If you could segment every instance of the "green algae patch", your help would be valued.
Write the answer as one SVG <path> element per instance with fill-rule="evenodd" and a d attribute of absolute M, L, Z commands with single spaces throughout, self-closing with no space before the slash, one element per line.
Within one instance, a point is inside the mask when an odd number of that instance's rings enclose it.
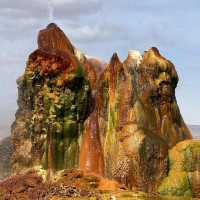
<path fill-rule="evenodd" d="M 179 196 L 191 197 L 194 196 L 199 193 L 198 192 L 196 188 L 200 183 L 200 179 L 198 178 L 197 178 L 200 172 L 200 141 L 198 140 L 187 140 L 177 144 L 176 146 L 169 151 L 169 159 L 170 167 L 168 176 L 164 179 L 163 180 L 158 188 L 158 192 L 162 195 Z"/>
<path fill-rule="evenodd" d="M 180 196 L 192 197 L 192 193 L 190 184 L 187 173 L 185 172 L 179 172 L 174 171 L 170 172 L 169 176 L 164 179 L 158 189 L 158 192 L 162 195 Z"/>
<path fill-rule="evenodd" d="M 85 76 L 85 73 L 83 68 L 81 68 L 83 67 L 79 65 L 76 70 L 75 75 L 76 73 L 76 77 L 81 78 Z"/>
<path fill-rule="evenodd" d="M 200 170 L 200 141 L 198 140 L 187 140 L 177 144 L 176 146 L 169 151 L 170 169 L 170 170 L 174 169 L 175 170 L 191 172 L 197 169 L 198 167 Z"/>
<path fill-rule="evenodd" d="M 54 55 L 45 55 L 39 51 L 38 54 L 36 53 L 34 58 L 29 59 L 24 75 L 18 79 L 17 83 L 18 83 L 19 92 L 20 112 L 27 112 L 26 120 L 27 122 L 26 128 L 27 134 L 32 144 L 31 157 L 30 166 L 41 165 L 45 169 L 51 168 L 54 172 L 59 170 L 78 166 L 79 154 L 79 142 L 82 131 L 83 123 L 90 113 L 91 95 L 91 90 L 89 81 L 85 79 L 85 74 L 83 66 L 77 62 L 71 63 L 70 66 L 61 65 L 60 59 L 54 59 Z M 68 70 L 71 66 L 72 70 Z"/>

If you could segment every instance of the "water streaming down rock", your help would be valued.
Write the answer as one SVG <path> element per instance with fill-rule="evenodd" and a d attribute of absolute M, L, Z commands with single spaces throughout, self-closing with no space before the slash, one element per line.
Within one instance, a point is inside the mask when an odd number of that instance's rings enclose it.
<path fill-rule="evenodd" d="M 115 179 L 129 187 L 148 192 L 155 192 L 163 178 L 167 176 L 169 167 L 167 159 L 168 155 L 168 150 L 183 140 L 192 138 L 190 133 L 181 116 L 176 100 L 175 91 L 178 81 L 178 77 L 174 65 L 162 56 L 154 46 L 142 55 L 137 51 L 130 50 L 126 60 L 122 62 L 116 53 L 112 56 L 110 63 L 106 65 L 97 60 L 89 58 L 73 46 L 68 38 L 56 24 L 52 23 L 38 33 L 38 49 L 32 53 L 29 57 L 24 75 L 18 79 L 19 96 L 18 101 L 19 108 L 16 114 L 16 119 L 12 127 L 12 138 L 14 150 L 12 156 L 12 169 L 15 174 L 26 169 L 39 165 L 48 170 L 51 169 L 52 173 L 63 169 L 74 168 L 80 168 L 86 172 L 92 172 L 109 178 Z"/>
<path fill-rule="evenodd" d="M 104 176 L 104 165 L 103 150 L 101 144 L 99 132 L 100 132 L 99 127 L 98 121 L 97 114 L 95 111 L 94 113 L 92 113 L 85 123 L 83 135 L 83 138 L 80 151 L 80 169 L 81 169 L 86 172 L 90 172 Z"/>

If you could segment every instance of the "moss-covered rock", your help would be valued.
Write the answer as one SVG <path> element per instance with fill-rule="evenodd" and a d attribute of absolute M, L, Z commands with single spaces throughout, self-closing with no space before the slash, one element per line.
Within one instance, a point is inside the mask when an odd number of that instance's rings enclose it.
<path fill-rule="evenodd" d="M 190 197 L 192 196 L 192 192 L 188 176 L 186 172 L 181 172 L 173 171 L 169 173 L 169 176 L 164 179 L 158 189 L 159 193 L 162 195 L 179 196 L 183 196 Z"/>
<path fill-rule="evenodd" d="M 177 144 L 176 146 L 169 151 L 169 159 L 170 167 L 168 176 L 164 179 L 158 189 L 158 191 L 161 195 L 182 196 L 188 196 L 190 197 L 195 196 L 199 196 L 200 192 L 200 175 L 200 141 L 196 140 L 187 140 Z"/>

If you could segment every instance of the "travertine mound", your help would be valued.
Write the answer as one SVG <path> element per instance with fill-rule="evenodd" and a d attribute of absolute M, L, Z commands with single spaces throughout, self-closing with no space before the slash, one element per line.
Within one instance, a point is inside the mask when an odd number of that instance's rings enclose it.
<path fill-rule="evenodd" d="M 56 25 L 52 24 L 39 33 L 39 38 L 38 49 L 30 55 L 27 64 L 24 75 L 18 79 L 19 96 L 18 101 L 19 108 L 16 114 L 16 120 L 12 127 L 13 154 L 12 155 L 12 169 L 15 174 L 30 167 L 41 165 L 46 169 L 50 170 L 50 174 L 57 170 L 74 167 L 78 167 L 79 153 L 79 144 L 84 121 L 88 116 L 92 109 L 91 102 L 91 91 L 89 82 L 85 77 L 84 71 L 83 67 L 73 53 L 70 43 L 61 30 Z M 66 45 L 62 44 L 66 42 Z"/>
<path fill-rule="evenodd" d="M 96 134 L 98 132 L 101 139 L 101 148 L 103 149 L 104 163 L 104 171 L 106 176 L 110 178 L 115 178 L 128 186 L 149 192 L 155 190 L 162 178 L 166 176 L 168 169 L 167 159 L 168 149 L 174 146 L 178 142 L 192 137 L 181 116 L 175 97 L 175 91 L 178 81 L 178 77 L 174 65 L 162 56 L 157 49 L 154 47 L 146 51 L 142 57 L 137 51 L 130 51 L 126 60 L 122 63 L 116 53 L 113 55 L 110 62 L 101 75 L 98 85 L 98 93 L 96 96 L 96 103 L 95 112 L 97 116 L 97 125 L 93 126 L 84 133 L 86 135 Z M 85 166 L 80 166 L 89 171 L 87 164 L 88 156 L 85 159 Z M 91 118 L 87 120 L 92 120 L 95 118 Z M 93 155 L 95 158 L 95 150 Z M 90 170 L 93 171 L 93 166 Z"/>
<path fill-rule="evenodd" d="M 154 47 L 140 55 L 138 51 L 130 50 L 126 60 L 121 62 L 116 52 L 107 65 L 96 59 L 89 58 L 73 46 L 69 40 L 56 24 L 50 24 L 43 30 L 39 32 L 38 41 L 38 49 L 29 56 L 25 72 L 17 81 L 19 92 L 18 103 L 19 107 L 16 115 L 16 119 L 12 127 L 12 141 L 14 150 L 12 154 L 12 173 L 21 173 L 30 168 L 40 166 L 47 171 L 47 179 L 51 180 L 59 170 L 79 168 L 85 172 L 94 173 L 107 178 L 116 180 L 132 189 L 148 192 L 155 191 L 162 180 L 167 174 L 169 167 L 167 158 L 169 149 L 182 140 L 191 139 L 191 135 L 181 116 L 176 100 L 175 91 L 178 81 L 178 76 L 173 64 L 159 53 L 158 49 Z"/>

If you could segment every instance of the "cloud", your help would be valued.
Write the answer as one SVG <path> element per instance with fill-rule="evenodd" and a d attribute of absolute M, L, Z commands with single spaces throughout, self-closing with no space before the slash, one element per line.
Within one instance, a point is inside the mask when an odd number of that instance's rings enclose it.
<path fill-rule="evenodd" d="M 14 16 L 16 21 L 16 19 L 25 18 L 40 18 L 45 16 L 46 15 L 47 17 L 48 9 L 47 11 L 47 6 L 45 6 L 45 1 L 33 0 L 29 1 L 23 0 L 17 1 L 5 0 L 1 0 L 0 3 L 0 12 L 1 16 L 5 16 L 11 19 L 12 19 Z"/>
<path fill-rule="evenodd" d="M 0 3 L 0 15 L 3 16 L 10 18 L 16 17 L 17 18 L 30 18 L 39 19 L 43 18 L 47 19 L 49 10 L 48 0 L 33 0 L 29 1 L 25 0 L 16 1 L 6 0 L 1 0 Z M 96 14 L 99 10 L 101 7 L 101 1 L 99 0 L 67 0 L 51 0 L 55 12 L 54 14 L 56 18 L 69 18 L 80 17 L 85 15 L 87 16 L 91 14 Z"/>
<path fill-rule="evenodd" d="M 33 38 L 34 34 L 40 29 L 46 25 L 49 21 L 48 19 L 49 15 L 48 11 L 54 10 L 54 17 L 55 21 L 66 21 L 67 26 L 70 32 L 76 37 L 81 38 L 78 35 L 82 34 L 82 39 L 85 36 L 86 41 L 92 40 L 97 34 L 98 29 L 95 24 L 95 27 L 90 24 L 84 23 L 83 18 L 91 17 L 89 16 L 93 14 L 95 19 L 101 9 L 102 5 L 101 0 L 51 0 L 51 4 L 54 8 L 49 10 L 48 0 L 41 1 L 39 0 L 34 0 L 30 1 L 24 0 L 17 1 L 5 0 L 0 0 L 0 23 L 1 25 L 0 30 L 0 34 L 2 39 L 9 40 L 20 40 L 26 38 Z M 76 25 L 71 26 L 76 21 Z M 76 31 L 80 31 L 80 34 L 76 33 Z M 91 36 L 91 39 L 88 37 Z"/>
<path fill-rule="evenodd" d="M 92 15 L 96 15 L 101 9 L 102 5 L 101 0 L 62 0 L 54 1 L 52 0 L 52 4 L 54 5 L 55 17 L 60 18 L 75 18 Z"/>
<path fill-rule="evenodd" d="M 77 24 L 71 24 L 66 22 L 62 22 L 62 27 L 66 34 L 75 41 L 77 42 L 75 43 L 86 43 L 84 44 L 92 43 L 96 43 L 107 42 L 107 43 L 117 39 L 117 36 L 119 40 L 120 39 L 124 37 L 125 38 L 124 30 L 123 27 L 119 26 L 116 24 L 109 23 L 87 24 L 81 24 L 75 23 Z"/>

